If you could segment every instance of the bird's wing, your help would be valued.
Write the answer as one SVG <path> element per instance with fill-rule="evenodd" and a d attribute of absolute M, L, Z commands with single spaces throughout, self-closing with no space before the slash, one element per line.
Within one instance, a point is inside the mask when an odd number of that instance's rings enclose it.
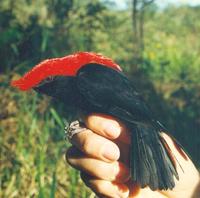
<path fill-rule="evenodd" d="M 81 69 L 77 77 L 77 87 L 87 105 L 85 107 L 91 112 L 95 111 L 112 115 L 125 122 L 128 126 L 131 136 L 130 162 L 131 174 L 131 178 L 143 187 L 149 186 L 153 190 L 159 189 L 161 190 L 171 189 L 175 186 L 174 176 L 178 179 L 178 174 L 176 168 L 175 160 L 173 154 L 168 146 L 164 141 L 159 132 L 161 127 L 153 117 L 152 114 L 146 105 L 135 92 L 135 91 L 126 77 L 119 72 L 100 66 L 91 65 Z"/>
<path fill-rule="evenodd" d="M 111 114 L 120 118 L 127 119 L 127 121 L 137 121 L 139 122 L 151 120 L 152 115 L 150 111 L 146 105 L 135 90 L 131 85 L 130 81 L 122 73 L 102 66 L 94 65 L 88 65 L 80 70 L 77 76 L 77 87 L 80 93 L 87 102 L 86 108 L 94 110 L 95 109 L 103 112 L 104 113 Z"/>

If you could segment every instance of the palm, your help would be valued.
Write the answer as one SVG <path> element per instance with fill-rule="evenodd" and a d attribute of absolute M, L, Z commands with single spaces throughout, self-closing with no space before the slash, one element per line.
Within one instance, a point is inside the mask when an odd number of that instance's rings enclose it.
<path fill-rule="evenodd" d="M 176 185 L 174 189 L 171 191 L 172 190 L 164 191 L 153 191 L 148 187 L 142 189 L 135 183 L 131 182 L 131 180 L 127 181 L 126 184 L 128 187 L 130 191 L 130 193 L 129 197 L 132 198 L 141 198 L 145 197 L 158 198 L 174 198 L 187 197 L 191 197 L 191 194 L 193 194 L 193 191 L 190 191 L 189 188 L 190 187 L 193 180 L 194 179 L 195 181 L 195 178 L 191 177 L 191 175 L 197 176 L 198 177 L 197 171 L 193 164 L 189 158 L 188 157 L 186 161 L 186 155 L 181 151 L 176 149 L 174 143 L 170 137 L 165 134 L 163 136 L 169 145 L 177 159 L 181 163 L 184 168 L 184 172 L 183 173 L 182 169 L 178 164 L 177 167 L 180 177 L 180 181 L 176 181 Z M 129 161 L 127 153 L 129 153 L 130 147 L 130 143 L 126 142 L 122 142 L 118 139 L 116 143 L 120 149 L 120 161 L 121 161 L 126 164 L 129 164 Z M 197 180 L 198 182 L 198 178 L 196 178 Z M 188 196 L 186 195 L 188 192 Z"/>

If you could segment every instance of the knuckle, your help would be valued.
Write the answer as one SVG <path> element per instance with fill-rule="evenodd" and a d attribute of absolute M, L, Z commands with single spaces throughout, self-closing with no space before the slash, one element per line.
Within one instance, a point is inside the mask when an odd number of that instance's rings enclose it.
<path fill-rule="evenodd" d="M 87 126 L 92 126 L 96 124 L 97 124 L 98 116 L 95 114 L 89 114 L 91 115 L 87 116 L 85 121 Z"/>
<path fill-rule="evenodd" d="M 74 165 L 75 161 L 74 163 L 75 151 L 76 153 L 75 148 L 76 147 L 72 146 L 66 151 L 65 158 L 66 161 L 69 165 L 74 166 Z"/>
<path fill-rule="evenodd" d="M 97 182 L 93 184 L 93 187 L 94 191 L 100 194 L 103 194 L 104 193 L 104 189 L 100 183 Z"/>
<path fill-rule="evenodd" d="M 114 165 L 110 164 L 109 164 L 100 163 L 96 164 L 97 171 L 98 169 L 99 171 L 95 173 L 96 177 L 103 179 L 103 180 L 112 181 L 116 178 L 116 171 L 113 171 L 114 168 L 116 168 L 112 166 Z"/>
<path fill-rule="evenodd" d="M 102 180 L 97 180 L 95 181 L 91 184 L 92 188 L 92 190 L 93 188 L 95 192 L 100 194 L 103 195 L 105 194 L 106 189 L 107 189 L 110 187 L 106 184 L 109 182 Z"/>
<path fill-rule="evenodd" d="M 118 165 L 115 161 L 114 163 L 113 161 L 112 166 L 108 167 L 110 168 L 110 176 L 109 180 L 111 181 L 115 181 L 117 177 L 118 173 L 119 175 L 119 170 Z"/>
<path fill-rule="evenodd" d="M 73 147 L 72 146 L 68 148 L 65 154 L 65 159 L 68 163 L 68 161 L 70 158 L 72 154 L 71 155 Z"/>
<path fill-rule="evenodd" d="M 73 166 L 73 159 L 69 158 L 71 157 L 66 156 L 66 162 L 71 166 Z"/>
<path fill-rule="evenodd" d="M 82 143 L 81 148 L 82 146 L 82 151 L 86 153 L 90 153 L 92 146 L 91 136 L 89 135 L 85 137 Z"/>

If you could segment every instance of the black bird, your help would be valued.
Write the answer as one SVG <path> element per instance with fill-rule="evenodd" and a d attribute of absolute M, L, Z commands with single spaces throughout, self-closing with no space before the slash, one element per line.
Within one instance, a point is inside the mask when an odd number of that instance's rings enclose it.
<path fill-rule="evenodd" d="M 178 181 L 179 178 L 176 167 L 176 161 L 168 145 L 161 135 L 161 132 L 168 132 L 159 121 L 155 119 L 152 113 L 129 80 L 122 72 L 120 67 L 110 59 L 94 53 L 84 52 L 80 52 L 66 57 L 46 60 L 36 66 L 22 78 L 16 81 L 12 82 L 12 86 L 18 87 L 22 90 L 27 90 L 32 88 L 38 92 L 51 96 L 63 102 L 67 105 L 74 107 L 77 112 L 81 111 L 87 114 L 94 113 L 101 113 L 113 116 L 123 122 L 129 129 L 131 136 L 130 167 L 132 180 L 138 183 L 142 188 L 148 186 L 153 190 L 163 190 L 172 189 L 175 185 L 175 177 Z"/>

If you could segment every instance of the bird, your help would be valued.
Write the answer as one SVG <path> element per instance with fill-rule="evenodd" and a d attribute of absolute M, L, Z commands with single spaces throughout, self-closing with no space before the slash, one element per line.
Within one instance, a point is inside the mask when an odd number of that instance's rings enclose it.
<path fill-rule="evenodd" d="M 18 88 L 23 91 L 27 91 L 33 89 L 37 92 L 50 96 L 62 102 L 67 106 L 73 107 L 75 112 L 81 112 L 86 114 L 99 113 L 109 115 L 119 120 L 126 125 L 130 134 L 131 143 L 130 154 L 130 164 L 129 164 L 132 181 L 137 183 L 141 188 L 150 187 L 151 190 L 164 190 L 173 189 L 175 185 L 175 179 L 179 181 L 179 175 L 177 171 L 177 166 L 176 159 L 167 143 L 160 133 L 164 132 L 168 134 L 168 130 L 163 126 L 159 120 L 155 118 L 150 108 L 145 102 L 132 83 L 124 73 L 119 65 L 109 58 L 97 53 L 91 52 L 78 52 L 59 58 L 53 58 L 42 61 L 19 79 L 11 82 L 11 85 Z"/>

